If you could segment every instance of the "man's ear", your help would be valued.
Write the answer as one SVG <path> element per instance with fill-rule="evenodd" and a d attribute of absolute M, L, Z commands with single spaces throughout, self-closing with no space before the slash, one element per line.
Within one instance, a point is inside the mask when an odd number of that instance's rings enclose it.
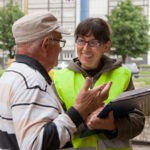
<path fill-rule="evenodd" d="M 104 44 L 104 51 L 102 52 L 107 53 L 108 53 L 110 49 L 112 44 L 111 41 L 108 41 L 108 42 Z"/>
<path fill-rule="evenodd" d="M 47 50 L 49 44 L 49 40 L 48 37 L 45 37 L 42 42 L 41 49 L 42 47 L 42 54 L 45 56 L 47 56 L 47 52 L 48 48 Z"/>
<path fill-rule="evenodd" d="M 48 48 L 47 47 L 49 43 L 49 41 L 48 37 L 45 37 L 43 40 L 42 45 L 42 49 Z"/>

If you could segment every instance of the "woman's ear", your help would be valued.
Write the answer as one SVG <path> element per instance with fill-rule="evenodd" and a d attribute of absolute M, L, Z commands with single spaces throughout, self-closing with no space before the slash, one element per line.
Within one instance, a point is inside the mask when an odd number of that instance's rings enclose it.
<path fill-rule="evenodd" d="M 104 51 L 102 52 L 107 53 L 111 50 L 110 49 L 112 44 L 111 41 L 108 41 L 108 42 L 104 44 Z"/>

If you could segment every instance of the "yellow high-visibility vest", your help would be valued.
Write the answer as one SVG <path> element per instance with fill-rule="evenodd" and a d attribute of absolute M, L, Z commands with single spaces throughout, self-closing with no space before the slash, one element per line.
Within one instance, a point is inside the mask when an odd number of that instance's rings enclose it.
<path fill-rule="evenodd" d="M 53 78 L 56 89 L 59 96 L 66 106 L 67 109 L 74 105 L 75 99 L 80 90 L 85 82 L 85 79 L 81 73 L 75 72 L 66 68 L 65 69 L 57 70 L 54 71 Z M 95 87 L 103 83 L 108 83 L 106 82 L 112 81 L 112 85 L 110 90 L 108 99 L 104 102 L 107 104 L 108 103 L 119 95 L 124 91 L 126 90 L 129 84 L 131 76 L 131 72 L 126 68 L 122 67 L 120 67 L 115 69 L 108 72 L 103 73 L 99 78 L 94 85 L 94 87 Z M 72 141 L 74 148 L 91 147 L 101 150 L 130 150 L 129 141 L 124 141 L 116 140 L 119 142 L 117 142 L 113 140 L 112 141 L 107 139 L 103 134 L 99 134 L 95 135 L 92 135 L 87 137 L 81 138 L 77 134 Z M 116 146 L 114 148 L 114 142 L 115 142 Z M 119 143 L 119 145 L 116 144 Z M 102 144 L 97 144 L 100 143 Z"/>

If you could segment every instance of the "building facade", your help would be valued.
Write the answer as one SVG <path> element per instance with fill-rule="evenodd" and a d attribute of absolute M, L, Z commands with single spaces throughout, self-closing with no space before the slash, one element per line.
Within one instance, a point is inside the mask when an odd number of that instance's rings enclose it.
<path fill-rule="evenodd" d="M 59 60 L 62 61 L 69 61 L 76 56 L 75 45 L 74 35 L 74 31 L 78 23 L 85 18 L 89 16 L 90 17 L 100 17 L 104 19 L 107 19 L 105 14 L 109 14 L 113 8 L 117 6 L 118 2 L 122 0 L 13 0 L 13 1 L 18 3 L 25 14 L 26 14 L 38 11 L 45 11 L 47 10 L 52 12 L 58 19 L 59 23 L 67 29 L 73 34 L 65 36 L 64 37 L 67 41 L 66 45 L 63 49 L 61 55 L 60 53 Z M 134 4 L 143 7 L 143 13 L 148 17 L 150 22 L 150 0 L 133 0 Z M 136 59 L 130 58 L 129 57 L 127 61 L 131 62 L 134 61 L 142 63 L 146 63 L 150 64 L 150 53 L 149 56 L 145 55 Z M 0 7 L 4 6 L 7 4 L 9 0 L 0 0 Z"/>

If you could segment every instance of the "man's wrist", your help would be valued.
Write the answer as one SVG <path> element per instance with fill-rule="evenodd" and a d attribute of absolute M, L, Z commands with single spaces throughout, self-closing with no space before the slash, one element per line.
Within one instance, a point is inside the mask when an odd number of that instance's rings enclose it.
<path fill-rule="evenodd" d="M 74 107 L 70 107 L 66 112 L 66 113 L 71 119 L 75 124 L 77 127 L 83 122 L 82 116 L 80 114 Z"/>

